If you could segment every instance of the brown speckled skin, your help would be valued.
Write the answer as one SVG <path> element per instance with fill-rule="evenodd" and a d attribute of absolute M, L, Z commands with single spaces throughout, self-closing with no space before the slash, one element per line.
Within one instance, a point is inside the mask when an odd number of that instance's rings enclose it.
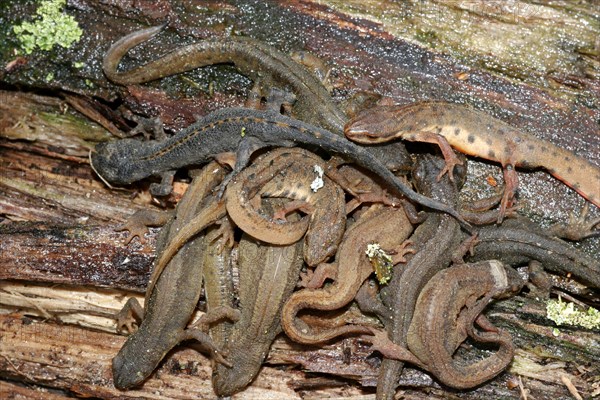
<path fill-rule="evenodd" d="M 399 248 L 413 230 L 412 226 L 403 209 L 385 207 L 369 210 L 354 224 L 346 232 L 333 264 L 328 264 L 337 270 L 334 283 L 324 288 L 306 288 L 294 293 L 286 303 L 282 311 L 282 325 L 286 334 L 293 340 L 300 343 L 312 344 L 321 343 L 345 334 L 371 334 L 371 329 L 358 325 L 345 325 L 321 330 L 306 323 L 297 317 L 299 312 L 307 309 L 324 310 L 336 310 L 343 307 L 353 300 L 362 284 L 373 272 L 373 268 L 365 254 L 368 243 L 379 243 L 382 249 L 390 250 Z M 325 263 L 318 267 L 325 267 Z"/>
<path fill-rule="evenodd" d="M 389 284 L 381 289 L 381 298 L 385 307 L 390 313 L 382 319 L 390 340 L 403 347 L 407 346 L 406 337 L 418 296 L 424 286 L 436 273 L 449 265 L 454 252 L 461 242 L 460 227 L 455 219 L 442 213 L 427 213 L 427 219 L 417 227 L 410 239 L 414 244 L 416 252 L 402 268 L 395 269 L 393 277 Z M 451 182 L 446 175 L 438 182 L 436 178 L 444 165 L 444 161 L 441 157 L 425 154 L 417 158 L 413 172 L 413 180 L 420 193 L 457 206 L 459 190 L 466 176 L 466 168 L 462 166 L 455 167 L 455 182 Z M 378 377 L 377 398 L 389 400 L 394 397 L 398 381 L 403 368 L 403 363 L 397 360 L 384 358 Z"/>
<path fill-rule="evenodd" d="M 181 341 L 191 339 L 190 333 L 197 332 L 196 340 L 204 341 L 204 345 L 215 349 L 207 334 L 195 329 L 186 329 L 192 314 L 196 306 L 202 290 L 203 262 L 189 262 L 201 258 L 204 247 L 204 239 L 200 236 L 188 243 L 175 257 L 170 258 L 162 274 L 155 275 L 156 283 L 147 290 L 142 322 L 138 330 L 129 337 L 113 360 L 113 375 L 115 387 L 125 389 L 138 385 L 148 377 L 167 353 Z M 177 218 L 172 219 L 162 230 L 157 245 L 159 253 L 169 245 L 170 241 L 176 233 L 199 209 L 203 209 L 210 200 L 207 196 L 210 192 L 222 179 L 226 171 L 213 163 L 207 167 L 202 175 L 196 177 L 177 209 Z"/>
<path fill-rule="evenodd" d="M 255 238 L 268 243 L 280 245 L 285 245 L 297 242 L 304 236 L 309 224 L 309 218 L 305 217 L 295 221 L 278 222 L 271 217 L 261 214 L 253 202 L 254 196 L 260 196 L 260 192 L 263 186 L 273 179 L 280 171 L 289 169 L 296 161 L 295 157 L 280 156 L 280 153 L 271 153 L 257 159 L 254 163 L 243 170 L 232 179 L 225 192 L 225 200 L 228 214 L 235 224 L 242 230 Z"/>
<path fill-rule="evenodd" d="M 464 153 L 501 163 L 504 168 L 512 166 L 527 168 L 544 168 L 555 177 L 568 185 L 593 204 L 600 207 L 600 168 L 571 152 L 516 129 L 505 123 L 486 114 L 460 105 L 437 102 L 373 108 L 361 114 L 347 124 L 344 132 L 351 140 L 361 143 L 378 143 L 400 138 L 417 141 L 419 132 L 428 132 L 442 135 L 452 147 Z"/>
<path fill-rule="evenodd" d="M 239 174 L 228 186 L 226 193 L 226 204 L 229 215 L 237 226 L 257 239 L 274 244 L 289 244 L 298 241 L 305 233 L 304 258 L 309 266 L 314 266 L 335 254 L 345 228 L 346 220 L 344 193 L 340 187 L 327 177 L 323 176 L 324 185 L 314 193 L 310 186 L 317 176 L 313 167 L 319 166 L 326 171 L 327 167 L 321 158 L 303 149 L 293 148 L 291 149 L 275 149 Z M 250 199 L 260 191 L 263 197 L 283 197 L 306 203 L 309 208 L 310 217 L 294 222 L 278 222 L 262 215 L 252 206 Z"/>
<path fill-rule="evenodd" d="M 470 264 L 458 264 L 439 272 L 425 285 L 418 298 L 413 317 L 407 336 L 408 348 L 440 381 L 449 386 L 461 389 L 472 388 L 494 377 L 506 368 L 513 358 L 514 350 L 510 335 L 494 327 L 486 320 L 477 323 L 483 328 L 483 332 L 479 332 L 474 329 L 473 324 L 481 312 L 493 298 L 503 297 L 520 289 L 524 283 L 515 271 L 495 260 Z M 452 356 L 468 335 L 477 341 L 497 344 L 500 348 L 490 356 L 470 364 L 459 362 Z"/>
<path fill-rule="evenodd" d="M 283 303 L 290 295 L 296 285 L 303 263 L 301 242 L 285 246 L 263 244 L 245 235 L 240 242 L 238 264 L 240 280 L 239 296 L 241 317 L 233 326 L 225 350 L 231 366 L 215 365 L 212 379 L 214 392 L 219 396 L 229 396 L 245 388 L 254 379 L 267 355 L 276 336 L 281 332 L 280 315 Z"/>
<path fill-rule="evenodd" d="M 161 31 L 164 26 L 158 26 L 131 33 L 113 44 L 104 57 L 103 66 L 104 73 L 111 81 L 124 85 L 139 84 L 204 66 L 222 63 L 233 63 L 239 70 L 259 84 L 260 94 L 266 98 L 271 88 L 278 88 L 294 94 L 296 99 L 291 109 L 294 116 L 307 122 L 321 126 L 341 135 L 346 117 L 339 107 L 335 104 L 323 84 L 310 72 L 287 55 L 268 45 L 252 38 L 236 36 L 207 39 L 191 45 L 180 47 L 162 57 L 129 71 L 118 72 L 117 68 L 121 59 L 130 49 L 143 42 L 149 40 Z"/>
<path fill-rule="evenodd" d="M 263 111 L 243 108 L 224 108 L 209 114 L 166 140 L 141 142 L 133 139 L 124 139 L 114 142 L 98 144 L 90 156 L 91 162 L 96 172 L 108 182 L 126 184 L 166 171 L 170 171 L 186 166 L 206 163 L 220 153 L 236 152 L 236 161 L 232 176 L 238 173 L 248 164 L 251 154 L 260 148 L 273 147 L 317 147 L 327 152 L 339 155 L 343 158 L 371 171 L 382 179 L 394 193 L 400 193 L 409 199 L 424 206 L 449 213 L 466 225 L 464 220 L 456 210 L 443 203 L 428 198 L 414 191 L 395 175 L 370 152 L 340 136 L 318 127 L 285 116 L 270 110 Z"/>
<path fill-rule="evenodd" d="M 420 293 L 415 306 L 414 314 L 407 333 L 407 348 L 390 341 L 384 332 L 374 331 L 374 347 L 382 353 L 385 357 L 409 362 L 428 371 L 444 384 L 457 389 L 467 389 L 472 388 L 494 377 L 504 370 L 513 359 L 514 349 L 510 335 L 492 325 L 481 313 L 493 298 L 503 298 L 518 292 L 525 284 L 516 271 L 495 259 L 472 264 L 456 264 L 439 272 L 429 280 Z M 499 348 L 490 356 L 468 363 L 454 356 L 457 350 L 468 336 L 477 342 L 494 344 Z M 474 324 L 478 325 L 479 329 L 475 328 Z"/>
<path fill-rule="evenodd" d="M 600 258 L 586 253 L 572 244 L 549 235 L 539 226 L 524 217 L 514 219 L 508 219 L 500 225 L 493 225 L 481 227 L 478 231 L 478 236 L 473 255 L 466 256 L 469 261 L 477 261 L 489 259 L 496 259 L 511 265 L 521 265 L 533 260 L 540 261 L 545 269 L 563 275 L 571 274 L 578 280 L 585 283 L 592 288 L 600 288 Z"/>

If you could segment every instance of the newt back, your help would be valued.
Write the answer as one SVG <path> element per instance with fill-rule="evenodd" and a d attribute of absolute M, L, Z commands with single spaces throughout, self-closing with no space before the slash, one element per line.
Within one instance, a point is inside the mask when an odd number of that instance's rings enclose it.
<path fill-rule="evenodd" d="M 139 84 L 205 66 L 224 63 L 232 63 L 243 73 L 259 84 L 263 92 L 268 88 L 277 87 L 294 94 L 296 98 L 293 107 L 294 114 L 299 118 L 333 131 L 341 135 L 346 117 L 339 107 L 335 104 L 323 84 L 307 70 L 284 53 L 266 44 L 252 38 L 236 37 L 210 38 L 190 45 L 179 47 L 162 57 L 127 71 L 119 72 L 117 68 L 122 58 L 130 49 L 143 42 L 151 39 L 163 29 L 163 25 L 131 33 L 114 43 L 105 55 L 103 62 L 104 73 L 111 81 L 123 85 Z M 261 93 L 266 97 L 266 93 Z"/>
<path fill-rule="evenodd" d="M 361 143 L 379 143 L 399 138 L 418 141 L 418 133 L 427 132 L 442 135 L 452 147 L 464 153 L 501 163 L 503 167 L 514 166 L 529 168 L 541 167 L 572 188 L 589 201 L 600 207 L 600 168 L 572 152 L 523 132 L 505 123 L 486 114 L 460 105 L 437 102 L 419 103 L 402 106 L 381 107 L 369 110 L 348 123 L 345 130 L 346 134 L 351 140 Z"/>

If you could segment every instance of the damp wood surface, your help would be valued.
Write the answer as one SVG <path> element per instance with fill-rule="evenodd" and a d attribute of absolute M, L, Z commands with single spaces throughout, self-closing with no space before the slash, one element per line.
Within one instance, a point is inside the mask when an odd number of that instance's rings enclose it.
<path fill-rule="evenodd" d="M 147 183 L 124 190 L 105 189 L 87 168 L 84 154 L 66 160 L 64 152 L 50 146 L 52 129 L 44 127 L 45 134 L 28 141 L 2 138 L 2 210 L 6 218 L 0 226 L 0 304 L 3 315 L 0 373 L 10 384 L 38 385 L 41 389 L 95 397 L 190 398 L 210 396 L 210 362 L 196 351 L 181 347 L 165 361 L 150 383 L 135 391 L 124 393 L 116 392 L 110 380 L 110 362 L 125 338 L 116 334 L 114 316 L 130 295 L 143 296 L 153 257 L 153 247 L 157 230 L 152 228 L 143 245 L 135 238 L 129 246 L 124 244 L 126 233 L 113 231 L 130 214 L 141 207 L 155 207 L 147 193 Z M 532 394 L 543 394 L 540 398 L 571 398 L 560 377 L 567 376 L 583 394 L 596 390 L 588 379 L 590 366 L 600 361 L 600 334 L 582 330 L 561 328 L 561 335 L 554 337 L 552 322 L 545 318 L 544 303 L 526 297 L 497 304 L 489 313 L 494 322 L 511 331 L 519 350 L 510 371 L 474 391 L 459 393 L 442 389 L 424 373 L 408 368 L 402 380 L 407 398 L 423 396 L 423 390 L 442 399 L 449 394 L 464 398 L 477 398 L 483 395 L 519 398 L 519 391 L 507 387 L 519 375 L 524 381 L 524 387 Z M 345 397 L 372 393 L 380 358 L 370 353 L 368 344 L 352 338 L 323 348 L 307 348 L 280 338 L 275 342 L 265 367 L 252 387 L 240 394 L 238 398 L 282 398 L 330 396 Z M 14 104 L 29 105 L 30 114 L 39 114 L 40 108 L 55 103 L 59 115 L 59 100 L 43 96 L 13 92 L 3 92 Z M 64 147 L 72 148 L 79 140 L 75 130 L 61 138 Z M 122 211 L 108 218 L 98 211 L 112 206 Z M 39 131 L 35 121 L 28 121 L 26 130 Z M 84 199 L 97 202 L 97 206 L 90 209 Z M 545 372 L 549 365 L 553 374 Z"/>
<path fill-rule="evenodd" d="M 101 73 L 101 58 L 112 42 L 135 30 L 169 21 L 169 28 L 145 47 L 133 50 L 123 66 L 139 65 L 177 46 L 217 35 L 240 34 L 263 40 L 285 52 L 309 50 L 330 65 L 334 98 L 341 103 L 360 90 L 373 91 L 401 103 L 435 99 L 469 104 L 532 134 L 574 151 L 600 166 L 600 116 L 599 13 L 592 0 L 579 2 L 513 2 L 513 8 L 486 6 L 476 1 L 317 1 L 269 1 L 141 2 L 135 10 L 130 1 L 98 2 L 68 1 L 67 13 L 78 21 L 85 34 L 72 48 L 17 56 L 12 50 L 18 46 L 10 27 L 35 12 L 36 2 L 12 2 L 0 10 L 0 86 L 0 251 L 0 354 L 0 398 L 61 398 L 74 396 L 104 398 L 211 398 L 210 361 L 192 349 L 178 347 L 140 390 L 118 392 L 111 383 L 110 361 L 125 339 L 116 333 L 111 315 L 132 294 L 142 296 L 149 275 L 156 230 L 151 230 L 147 243 L 124 245 L 125 233 L 113 230 L 137 209 L 171 207 L 185 189 L 185 181 L 178 185 L 174 196 L 160 205 L 148 195 L 148 180 L 116 191 L 105 187 L 88 167 L 88 152 L 96 143 L 111 139 L 130 124 L 112 109 L 119 104 L 142 116 L 160 116 L 170 132 L 193 122 L 195 117 L 225 106 L 242 105 L 252 83 L 227 66 L 204 68 L 144 85 L 122 88 L 107 81 Z M 572 382 L 584 398 L 600 391 L 598 373 L 589 366 L 600 363 L 600 334 L 578 328 L 562 328 L 556 337 L 541 301 L 522 297 L 496 304 L 488 313 L 494 322 L 510 331 L 519 350 L 509 371 L 473 391 L 456 392 L 440 387 L 420 371 L 408 368 L 402 379 L 402 398 L 482 398 L 522 398 L 518 387 L 510 389 L 519 376 L 530 396 L 537 399 L 572 399 L 563 379 Z M 274 344 L 266 366 L 252 386 L 234 398 L 343 398 L 373 395 L 379 360 L 362 341 L 353 339 L 321 348 L 305 348 L 280 337 Z M 545 224 L 564 221 L 584 203 L 575 192 L 543 172 L 520 173 L 521 212 Z M 466 195 L 494 192 L 489 182 L 502 180 L 498 166 L 478 162 L 471 170 Z M 579 246 L 591 255 L 600 252 L 599 239 L 589 239 Z M 18 67 L 5 68 L 19 57 L 24 57 Z"/>

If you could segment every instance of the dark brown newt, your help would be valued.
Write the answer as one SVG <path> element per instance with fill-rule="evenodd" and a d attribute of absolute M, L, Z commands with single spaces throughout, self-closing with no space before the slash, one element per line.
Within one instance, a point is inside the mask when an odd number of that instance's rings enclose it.
<path fill-rule="evenodd" d="M 211 310 L 231 310 L 229 316 L 219 321 L 208 321 L 207 328 L 214 344 L 219 348 L 224 349 L 232 326 L 240 317 L 239 310 L 235 309 L 235 303 L 236 293 L 234 287 L 234 275 L 233 271 L 234 261 L 230 240 L 231 238 L 223 234 L 223 229 L 233 229 L 227 216 L 216 223 L 220 226 L 209 227 L 204 235 L 205 244 L 202 255 L 192 261 L 202 260 L 203 268 L 204 295 L 206 303 L 206 309 L 214 314 Z"/>
<path fill-rule="evenodd" d="M 115 142 L 99 144 L 90 156 L 92 165 L 97 173 L 107 181 L 118 184 L 127 184 L 163 172 L 194 164 L 205 163 L 221 153 L 236 151 L 237 157 L 232 176 L 240 172 L 248 163 L 251 154 L 257 149 L 271 146 L 290 147 L 297 145 L 302 147 L 313 146 L 341 156 L 346 159 L 371 171 L 382 179 L 391 191 L 404 195 L 409 199 L 426 207 L 449 213 L 464 224 L 468 225 L 456 210 L 446 204 L 426 197 L 415 192 L 385 167 L 378 159 L 362 148 L 331 132 L 282 115 L 272 111 L 262 111 L 240 108 L 227 108 L 211 113 L 167 140 L 159 142 L 155 141 L 142 142 L 131 139 L 126 139 Z"/>
<path fill-rule="evenodd" d="M 479 228 L 473 255 L 466 258 L 471 261 L 490 259 L 497 259 L 510 265 L 522 265 L 534 260 L 541 262 L 545 269 L 562 274 L 572 273 L 574 277 L 594 288 L 600 288 L 600 259 L 584 252 L 576 248 L 571 244 L 545 233 L 541 227 L 524 217 L 514 219 L 508 219 L 498 226 L 486 226 Z"/>
<path fill-rule="evenodd" d="M 195 339 L 220 362 L 225 362 L 220 351 L 205 332 L 198 329 L 186 328 L 200 296 L 202 285 L 202 263 L 194 261 L 203 247 L 203 240 L 200 235 L 185 245 L 180 253 L 170 260 L 165 269 L 147 295 L 143 311 L 136 299 L 130 299 L 119 316 L 119 324 L 123 325 L 123 320 L 129 312 L 143 319 L 137 331 L 130 335 L 119 352 L 113 360 L 113 375 L 115 387 L 125 389 L 141 384 L 152 372 L 167 352 L 183 340 Z M 157 246 L 158 252 L 165 248 L 171 237 L 176 234 L 179 227 L 184 224 L 200 209 L 213 200 L 209 194 L 212 188 L 216 187 L 225 175 L 225 171 L 213 162 L 207 168 L 202 176 L 193 181 L 186 196 L 181 200 L 176 217 L 161 232 Z"/>
<path fill-rule="evenodd" d="M 304 241 L 304 258 L 310 267 L 324 261 L 335 253 L 344 231 L 346 223 L 345 198 L 342 189 L 326 175 L 328 166 L 321 158 L 305 150 L 297 148 L 288 149 L 283 148 L 273 150 L 244 170 L 228 185 L 225 196 L 228 213 L 239 228 L 258 239 L 273 244 L 290 244 L 296 242 L 306 233 Z M 258 194 L 263 197 L 283 197 L 296 200 L 277 213 L 285 214 L 284 210 L 299 209 L 309 214 L 308 218 L 303 218 L 296 222 L 279 222 L 260 213 L 252 203 L 252 198 L 259 200 Z"/>
<path fill-rule="evenodd" d="M 374 346 L 387 357 L 394 357 L 411 362 L 430 372 L 445 385 L 460 389 L 472 388 L 492 378 L 502 372 L 513 359 L 514 349 L 510 335 L 492 325 L 481 312 L 494 299 L 506 297 L 518 292 L 524 284 L 517 272 L 496 260 L 492 260 L 471 264 L 458 264 L 437 273 L 425 286 L 418 297 L 413 316 L 407 335 L 408 350 L 395 344 L 387 346 L 383 344 L 387 339 L 386 333 L 377 333 L 376 338 L 383 340 Z M 498 346 L 498 350 L 489 356 L 471 363 L 458 360 L 454 353 L 468 336 L 477 342 L 488 343 Z M 474 328 L 475 322 L 483 331 Z"/>
<path fill-rule="evenodd" d="M 280 315 L 283 304 L 291 294 L 297 282 L 303 263 L 301 242 L 285 246 L 272 245 L 258 242 L 248 236 L 243 236 L 239 246 L 239 295 L 241 318 L 233 325 L 225 351 L 232 368 L 222 365 L 215 365 L 212 378 L 214 391 L 219 396 L 229 396 L 243 389 L 254 379 L 269 351 L 273 340 L 281 331 Z M 279 199 L 270 199 L 266 205 L 267 209 L 273 201 L 282 204 Z"/>
<path fill-rule="evenodd" d="M 163 29 L 165 25 L 161 25 L 131 33 L 114 43 L 105 55 L 103 62 L 103 70 L 109 80 L 122 85 L 127 85 L 143 83 L 204 66 L 223 63 L 233 63 L 241 73 L 248 76 L 258 84 L 262 97 L 268 97 L 270 88 L 276 87 L 294 94 L 293 115 L 300 119 L 341 134 L 347 118 L 334 102 L 327 90 L 317 78 L 290 57 L 274 48 L 255 39 L 244 37 L 234 37 L 212 38 L 179 48 L 158 59 L 128 71 L 118 72 L 117 68 L 122 58 L 130 49 L 143 42 L 151 39 Z"/>
<path fill-rule="evenodd" d="M 396 256 L 396 263 L 403 260 L 402 256 L 411 249 L 403 249 L 406 239 L 414 229 L 403 208 L 373 206 L 359 218 L 359 220 L 348 228 L 332 264 L 322 264 L 318 266 L 309 287 L 293 293 L 284 306 L 282 312 L 282 323 L 285 333 L 293 340 L 300 343 L 312 344 L 321 343 L 345 334 L 370 334 L 371 330 L 366 326 L 348 324 L 329 329 L 319 329 L 304 322 L 298 315 L 301 311 L 312 309 L 317 310 L 337 310 L 347 305 L 353 300 L 363 283 L 373 272 L 373 268 L 366 254 L 367 245 L 375 243 L 385 250 L 400 250 Z M 334 283 L 323 288 L 318 288 L 326 278 L 334 278 Z"/>
<path fill-rule="evenodd" d="M 419 225 L 410 237 L 415 253 L 407 256 L 407 263 L 400 268 L 395 268 L 391 281 L 381 288 L 381 298 L 385 310 L 389 310 L 389 314 L 381 316 L 390 340 L 403 347 L 407 346 L 407 333 L 413 317 L 413 313 L 419 294 L 428 281 L 439 271 L 449 266 L 452 260 L 452 255 L 461 242 L 460 226 L 454 218 L 442 213 L 428 212 L 424 222 Z M 455 167 L 456 179 L 454 183 L 445 175 L 438 183 L 437 178 L 444 167 L 444 159 L 428 154 L 423 154 L 417 158 L 412 175 L 415 186 L 419 192 L 435 199 L 457 206 L 459 190 L 466 179 L 466 169 L 463 165 Z M 385 358 L 382 362 L 377 385 L 377 399 L 393 399 L 396 387 L 403 368 L 403 361 Z"/>
<path fill-rule="evenodd" d="M 511 204 L 519 181 L 514 167 L 533 168 L 542 167 L 555 177 L 568 185 L 593 204 L 600 208 L 600 168 L 572 152 L 523 132 L 505 123 L 486 114 L 460 105 L 438 102 L 431 102 L 399 106 L 377 107 L 360 114 L 346 125 L 345 133 L 348 138 L 359 143 L 378 143 L 400 138 L 412 141 L 422 141 L 439 144 L 448 164 L 448 172 L 457 161 L 450 146 L 464 153 L 501 163 L 504 171 L 505 191 L 500 210 L 506 210 Z M 499 217 L 499 222 L 503 217 L 502 212 Z"/>

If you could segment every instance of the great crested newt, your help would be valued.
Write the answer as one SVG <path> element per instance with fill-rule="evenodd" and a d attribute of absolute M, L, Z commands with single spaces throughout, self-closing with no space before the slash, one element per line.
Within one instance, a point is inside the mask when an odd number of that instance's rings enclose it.
<path fill-rule="evenodd" d="M 346 223 L 345 200 L 343 190 L 327 176 L 327 165 L 321 158 L 303 149 L 295 148 L 281 148 L 273 150 L 242 171 L 229 184 L 225 192 L 227 211 L 232 219 L 240 229 L 258 239 L 273 244 L 290 244 L 296 242 L 306 233 L 304 240 L 304 259 L 310 267 L 324 261 L 335 253 L 344 231 Z M 305 217 L 296 222 L 281 222 L 261 214 L 252 200 L 262 197 L 283 197 L 295 200 L 277 212 L 284 219 L 287 212 L 298 209 L 310 215 Z"/>
<path fill-rule="evenodd" d="M 383 106 L 367 110 L 348 122 L 345 128 L 346 136 L 357 143 L 380 143 L 399 138 L 411 141 L 420 141 L 438 144 L 447 162 L 447 170 L 451 173 L 452 167 L 457 162 L 450 147 L 454 147 L 463 153 L 494 161 L 500 162 L 503 168 L 505 181 L 505 190 L 501 205 L 501 211 L 510 207 L 518 184 L 518 178 L 514 167 L 533 168 L 542 167 L 555 177 L 568 185 L 593 204 L 600 207 L 600 168 L 572 152 L 523 132 L 505 123 L 486 114 L 461 105 L 439 102 L 426 102 L 399 106 Z M 499 217 L 499 223 L 503 216 L 502 211 Z"/>
<path fill-rule="evenodd" d="M 229 37 L 205 39 L 199 42 L 178 48 L 162 57 L 131 70 L 119 72 L 117 68 L 123 57 L 130 49 L 143 42 L 151 39 L 163 29 L 162 25 L 133 32 L 114 43 L 105 55 L 103 62 L 103 69 L 108 79 L 118 84 L 127 85 L 143 83 L 204 66 L 223 63 L 233 63 L 240 72 L 254 80 L 262 97 L 267 97 L 271 88 L 279 88 L 293 94 L 295 98 L 293 105 L 293 115 L 297 118 L 332 131 L 341 134 L 347 118 L 333 101 L 327 90 L 319 79 L 290 57 L 271 46 L 254 39 L 245 37 Z"/>
<path fill-rule="evenodd" d="M 389 341 L 385 332 L 375 332 L 374 347 L 387 357 L 408 361 L 430 372 L 445 385 L 459 389 L 466 389 L 474 387 L 494 377 L 504 370 L 512 360 L 514 352 L 511 336 L 507 332 L 500 330 L 491 324 L 481 312 L 494 299 L 507 297 L 519 291 L 525 283 L 516 271 L 496 260 L 490 260 L 472 264 L 456 264 L 439 272 L 425 285 L 417 300 L 413 317 L 407 335 L 408 350 Z M 491 355 L 471 363 L 459 359 L 455 352 L 468 336 L 477 342 L 497 345 L 499 349 Z M 475 322 L 481 330 L 475 328 Z"/>
<path fill-rule="evenodd" d="M 328 131 L 268 110 L 263 111 L 241 108 L 226 108 L 211 113 L 167 140 L 159 142 L 155 141 L 142 142 L 132 139 L 125 139 L 115 142 L 98 144 L 90 156 L 92 165 L 102 178 L 115 184 L 127 184 L 155 174 L 189 165 L 205 163 L 221 153 L 236 151 L 237 156 L 232 175 L 239 173 L 247 164 L 252 153 L 257 149 L 271 146 L 290 147 L 297 145 L 302 147 L 313 146 L 338 155 L 371 171 L 378 176 L 394 191 L 423 206 L 449 213 L 466 226 L 468 225 L 456 210 L 446 204 L 426 197 L 413 191 L 367 151 L 343 138 Z"/>
<path fill-rule="evenodd" d="M 115 387 L 125 389 L 138 385 L 150 375 L 168 351 L 184 340 L 196 340 L 212 353 L 216 360 L 227 364 L 220 350 L 203 330 L 187 327 L 202 291 L 202 263 L 196 261 L 203 251 L 203 239 L 201 234 L 186 245 L 180 253 L 171 259 L 152 287 L 148 288 L 144 310 L 132 297 L 118 316 L 119 325 L 132 326 L 125 320 L 131 316 L 143 318 L 138 330 L 131 334 L 113 360 L 112 368 Z M 176 234 L 178 227 L 186 223 L 199 210 L 212 201 L 209 194 L 212 188 L 218 185 L 225 175 L 225 170 L 213 163 L 208 165 L 204 174 L 193 181 L 187 194 L 178 205 L 176 216 L 161 231 L 157 247 L 159 252 L 167 246 L 171 237 Z"/>

